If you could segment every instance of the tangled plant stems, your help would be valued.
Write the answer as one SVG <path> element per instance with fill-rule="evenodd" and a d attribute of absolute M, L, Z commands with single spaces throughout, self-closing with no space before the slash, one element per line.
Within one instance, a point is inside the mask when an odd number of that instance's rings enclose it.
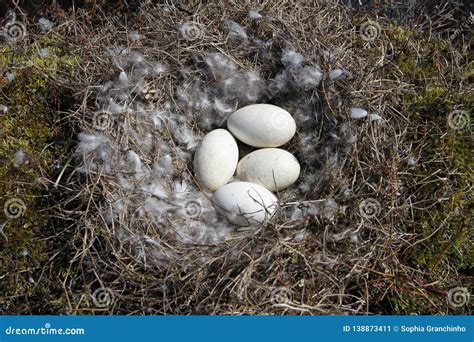
<path fill-rule="evenodd" d="M 402 26 L 389 20 L 354 16 L 350 9 L 336 4 L 291 3 L 283 2 L 264 3 L 255 8 L 208 6 L 143 5 L 133 17 L 113 16 L 91 18 L 88 12 L 69 13 L 38 23 L 38 32 L 15 30 L 8 45 L 25 48 L 30 57 L 18 56 L 11 76 L 0 79 L 10 88 L 24 79 L 21 68 L 35 64 L 45 73 L 75 65 L 74 75 L 60 72 L 51 77 L 53 94 L 51 102 L 69 93 L 54 118 L 61 128 L 69 127 L 77 142 L 58 163 L 35 178 L 54 199 L 47 211 L 55 221 L 67 222 L 59 229 L 39 229 L 41 238 L 19 236 L 26 230 L 12 229 L 7 225 L 24 223 L 31 211 L 30 198 L 14 188 L 2 195 L 3 203 L 17 195 L 22 201 L 6 211 L 2 231 L 9 241 L 57 242 L 58 246 L 44 249 L 44 265 L 29 271 L 36 289 L 57 299 L 47 304 L 37 303 L 31 311 L 64 313 L 102 309 L 106 313 L 189 314 L 297 314 L 447 313 L 467 311 L 465 270 L 473 265 L 468 253 L 472 238 L 467 211 L 473 198 L 466 195 L 473 188 L 468 169 L 471 138 L 467 131 L 472 105 L 463 92 L 468 62 L 450 40 L 417 31 L 416 27 Z M 237 228 L 218 214 L 209 199 L 211 194 L 200 188 L 193 177 L 192 156 L 204 133 L 224 126 L 229 115 L 239 108 L 254 103 L 271 103 L 286 109 L 296 121 L 297 134 L 285 147 L 302 163 L 301 177 L 293 187 L 277 193 L 280 208 L 271 221 L 256 229 Z M 14 170 L 43 164 L 32 156 L 23 142 L 7 150 Z M 20 308 L 13 276 L 9 275 L 12 284 L 4 290 L 12 313 Z M 427 15 L 417 27 L 446 27 L 446 17 Z M 1 120 L 17 111 L 16 105 L 3 97 Z M 30 304 L 36 298 L 27 286 L 21 292 Z M 33 254 L 37 245 L 27 243 L 25 249 Z M 287 124 L 282 120 L 274 120 L 275 128 Z M 10 266 L 19 263 L 2 256 Z"/>

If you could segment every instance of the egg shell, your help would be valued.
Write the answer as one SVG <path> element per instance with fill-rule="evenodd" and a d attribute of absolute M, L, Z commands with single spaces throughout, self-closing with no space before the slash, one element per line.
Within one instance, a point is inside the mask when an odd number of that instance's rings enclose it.
<path fill-rule="evenodd" d="M 217 129 L 206 134 L 204 138 L 197 148 L 194 157 L 194 172 L 197 179 L 200 184 L 210 190 L 213 191 L 228 183 L 234 174 L 238 160 L 238 146 L 233 136 L 226 129 Z"/>
<path fill-rule="evenodd" d="M 244 143 L 254 147 L 278 147 L 288 142 L 294 135 L 296 131 L 296 124 L 292 116 L 284 109 L 274 105 L 266 104 L 254 104 L 239 109 L 230 115 L 227 121 L 227 127 L 236 138 Z"/>
<path fill-rule="evenodd" d="M 300 166 L 297 159 L 289 152 L 282 149 L 274 148 L 263 148 L 255 151 L 242 158 L 238 164 L 236 174 L 239 180 L 251 182 L 262 185 L 269 190 L 275 192 L 286 188 L 294 183 L 298 179 L 300 172 Z"/>
<path fill-rule="evenodd" d="M 268 190 L 260 185 L 248 182 L 234 182 L 223 186 L 216 191 L 212 197 L 212 201 L 218 212 L 227 218 L 232 223 L 239 226 L 258 226 L 266 220 L 271 218 L 277 209 L 277 198 Z"/>

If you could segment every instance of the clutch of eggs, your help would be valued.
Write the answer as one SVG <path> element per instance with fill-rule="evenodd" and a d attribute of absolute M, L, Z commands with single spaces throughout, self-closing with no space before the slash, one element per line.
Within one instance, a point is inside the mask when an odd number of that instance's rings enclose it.
<path fill-rule="evenodd" d="M 228 131 L 224 129 L 217 129 L 207 133 L 197 148 L 194 157 L 194 173 L 198 182 L 202 187 L 215 192 L 212 197 L 216 210 L 224 216 L 232 223 L 239 226 L 256 226 L 271 218 L 277 209 L 278 203 L 277 197 L 273 193 L 284 189 L 292 185 L 298 179 L 300 172 L 300 166 L 296 158 L 289 152 L 283 149 L 277 148 L 291 140 L 296 131 L 296 124 L 291 114 L 278 106 L 266 104 L 254 104 L 239 109 L 230 115 L 227 121 Z M 235 138 L 244 143 L 258 149 L 250 153 L 238 161 L 239 153 Z M 228 184 L 234 175 L 241 181 Z"/>

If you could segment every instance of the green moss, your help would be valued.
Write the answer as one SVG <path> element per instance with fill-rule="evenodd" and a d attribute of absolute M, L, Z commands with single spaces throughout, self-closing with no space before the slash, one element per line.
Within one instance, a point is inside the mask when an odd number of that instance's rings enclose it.
<path fill-rule="evenodd" d="M 58 118 L 57 105 L 62 99 L 54 90 L 59 86 L 54 82 L 65 73 L 73 74 L 75 70 L 74 55 L 63 50 L 63 43 L 44 36 L 32 44 L 21 48 L 15 47 L 14 59 L 12 64 L 10 47 L 5 45 L 0 48 L 0 70 L 11 70 L 16 78 L 10 82 L 0 78 L 0 105 L 8 106 L 8 112 L 0 114 L 0 223 L 3 227 L 4 235 L 0 235 L 2 246 L 0 253 L 0 263 L 1 273 L 5 274 L 0 291 L 0 304 L 4 304 L 7 308 L 21 296 L 34 296 L 42 293 L 42 287 L 32 287 L 29 278 L 35 279 L 40 273 L 33 270 L 46 264 L 49 258 L 48 241 L 43 237 L 51 224 L 49 214 L 43 209 L 49 206 L 40 179 L 51 173 L 52 166 L 65 151 L 65 146 L 54 144 L 60 133 L 56 128 L 55 122 Z M 24 205 L 24 214 L 16 218 L 8 217 L 3 209 L 7 201 L 12 199 L 20 200 Z M 24 153 L 24 163 L 15 164 L 15 155 L 19 150 Z M 42 57 L 39 51 L 47 46 L 49 50 L 49 55 Z M 29 293 L 34 289 L 36 293 Z"/>
<path fill-rule="evenodd" d="M 404 27 L 390 25 L 384 29 L 384 31 L 388 38 L 392 43 L 397 45 L 401 45 L 405 43 L 415 35 L 415 33 L 409 29 L 407 28 L 402 28 Z"/>
<path fill-rule="evenodd" d="M 474 166 L 472 154 L 473 145 L 471 137 L 455 132 L 450 132 L 440 137 L 432 137 L 431 143 L 426 151 L 428 160 L 435 157 L 444 162 L 449 170 L 457 170 L 451 174 L 441 174 L 440 177 L 445 177 L 450 188 L 446 190 L 439 186 L 440 192 L 436 197 L 444 199 L 427 212 L 420 211 L 417 213 L 422 223 L 422 234 L 426 237 L 441 226 L 438 233 L 419 248 L 416 258 L 417 264 L 433 271 L 443 262 L 448 262 L 457 269 L 467 269 L 474 265 L 473 250 L 474 235 L 472 229 L 472 195 L 470 189 L 473 182 L 472 167 Z M 425 164 L 425 174 L 433 174 L 440 166 L 435 162 Z M 421 193 L 424 197 L 429 198 L 433 193 Z"/>
<path fill-rule="evenodd" d="M 412 209 L 414 225 L 408 233 L 415 233 L 422 242 L 410 248 L 404 253 L 405 263 L 424 272 L 426 276 L 425 282 L 438 282 L 438 286 L 453 287 L 461 285 L 448 278 L 445 284 L 439 283 L 439 279 L 445 279 L 445 275 L 454 271 L 460 274 L 459 279 L 464 279 L 461 272 L 466 272 L 474 266 L 474 232 L 472 228 L 472 195 L 470 190 L 473 183 L 472 169 L 474 165 L 472 151 L 474 146 L 469 126 L 457 131 L 448 126 L 448 115 L 455 110 L 461 110 L 468 114 L 474 111 L 474 96 L 470 95 L 463 86 L 472 75 L 472 66 L 466 62 L 460 70 L 440 61 L 449 61 L 454 53 L 451 42 L 442 39 L 420 36 L 404 28 L 390 27 L 384 30 L 395 50 L 393 68 L 389 68 L 384 76 L 411 85 L 411 91 L 401 92 L 400 111 L 412 122 L 414 148 L 421 147 L 419 164 L 404 181 L 409 190 L 421 204 Z M 435 303 L 446 306 L 446 296 L 424 290 L 414 293 L 401 284 L 397 291 L 389 299 L 394 314 L 430 313 L 428 309 Z M 428 298 L 422 298 L 421 293 L 425 294 Z M 410 38 L 410 46 L 406 43 Z M 423 127 L 429 128 L 423 132 Z"/>

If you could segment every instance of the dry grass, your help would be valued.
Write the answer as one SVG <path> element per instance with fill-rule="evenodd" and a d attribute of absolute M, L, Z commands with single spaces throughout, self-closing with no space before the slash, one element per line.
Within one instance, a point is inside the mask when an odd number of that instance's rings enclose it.
<path fill-rule="evenodd" d="M 234 60 L 244 71 L 258 66 L 268 77 L 276 72 L 277 63 L 261 64 L 254 47 L 230 40 L 224 22 L 229 19 L 240 23 L 255 37 L 272 40 L 270 52 L 276 55 L 289 45 L 321 67 L 327 76 L 331 64 L 323 51 L 337 52 L 333 64 L 347 70 L 347 77 L 334 82 L 325 79 L 318 88 L 302 95 L 322 113 L 315 128 L 319 132 L 311 147 L 318 156 L 317 164 L 303 161 L 309 150 L 296 137 L 288 147 L 302 160 L 304 176 L 315 176 L 307 192 L 290 191 L 280 194 L 281 207 L 276 217 L 255 234 L 235 237 L 224 243 L 210 246 L 188 245 L 162 235 L 154 223 L 135 221 L 129 210 L 113 225 L 108 224 L 103 211 L 107 194 L 117 193 L 117 183 L 113 176 L 97 172 L 84 177 L 66 166 L 58 178 L 50 180 L 58 185 L 62 200 L 54 209 L 57 217 L 76 221 L 63 235 L 54 237 L 67 244 L 65 254 L 53 252 L 43 272 L 50 275 L 55 267 L 60 267 L 61 313 L 156 314 L 362 314 L 425 313 L 440 314 L 469 312 L 469 303 L 457 308 L 446 303 L 448 290 L 457 286 L 469 288 L 470 279 L 467 275 L 472 266 L 472 156 L 463 157 L 461 169 L 453 154 L 472 149 L 472 131 L 453 131 L 446 123 L 449 112 L 458 109 L 471 111 L 472 74 L 466 41 L 442 38 L 444 49 L 428 51 L 430 45 L 436 46 L 447 29 L 431 32 L 395 26 L 389 18 L 372 14 L 371 19 L 381 27 L 380 33 L 373 41 L 362 40 L 358 27 L 368 18 L 340 5 L 314 5 L 310 2 L 289 3 L 264 1 L 257 8 L 266 18 L 253 22 L 247 15 L 250 7 L 242 5 L 223 6 L 217 4 L 162 8 L 147 6 L 129 17 L 95 16 L 79 11 L 74 15 L 64 14 L 52 34 L 81 51 L 76 60 L 80 70 L 74 83 L 64 79 L 63 86 L 75 90 L 75 103 L 64 120 L 78 131 L 90 131 L 97 108 L 98 85 L 115 77 L 120 71 L 112 65 L 105 47 L 121 45 L 139 50 L 145 57 L 165 61 L 173 71 L 182 70 L 205 53 L 219 52 Z M 136 243 L 121 240 L 117 233 L 120 227 L 152 237 L 171 258 L 167 260 L 153 260 L 153 245 L 144 260 L 136 257 Z M 177 72 L 146 84 L 149 88 L 161 90 L 153 104 L 158 107 L 176 98 Z M 201 22 L 205 35 L 192 42 L 184 41 L 177 30 L 180 24 L 191 21 Z M 449 108 L 441 106 L 440 113 L 435 113 L 435 101 L 426 92 L 433 84 L 450 89 Z M 352 106 L 360 106 L 385 118 L 383 123 L 349 119 Z M 422 27 L 444 27 L 447 16 L 417 18 Z M 364 217 L 361 209 L 368 200 L 375 200 L 381 205 L 371 218 Z M 464 266 L 450 264 L 450 246 L 455 245 Z M 418 256 L 434 245 L 441 245 L 425 264 Z M 461 144 L 462 150 L 445 153 L 448 138 Z M 112 127 L 104 133 L 117 142 L 126 138 Z M 190 166 L 184 161 L 174 160 L 176 177 Z M 129 31 L 137 31 L 144 37 L 137 43 L 127 39 Z M 165 130 L 159 139 L 178 145 Z M 439 70 L 420 70 L 427 60 Z M 296 207 L 302 210 L 302 217 L 291 218 Z M 419 56 L 414 66 L 405 59 Z M 101 299 L 99 291 L 111 295 Z M 332 211 L 331 200 L 338 204 Z M 356 141 L 347 143 L 354 136 Z"/>

